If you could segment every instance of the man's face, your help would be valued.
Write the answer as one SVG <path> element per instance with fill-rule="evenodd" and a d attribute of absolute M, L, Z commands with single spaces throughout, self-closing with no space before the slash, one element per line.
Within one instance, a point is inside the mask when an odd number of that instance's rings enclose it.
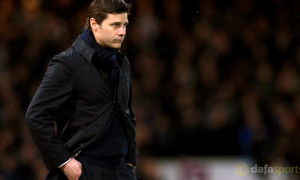
<path fill-rule="evenodd" d="M 97 23 L 94 18 L 90 18 L 90 22 L 94 36 L 97 42 L 103 47 L 116 48 L 114 49 L 120 48 L 126 34 L 126 27 L 128 23 L 127 13 L 122 13 L 120 14 L 108 14 L 106 19 L 100 24 L 97 24 Z"/>

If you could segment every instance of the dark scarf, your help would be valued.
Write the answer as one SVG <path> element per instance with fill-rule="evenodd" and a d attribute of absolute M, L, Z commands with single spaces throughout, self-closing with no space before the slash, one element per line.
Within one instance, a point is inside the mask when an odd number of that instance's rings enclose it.
<path fill-rule="evenodd" d="M 99 44 L 97 42 L 94 37 L 93 32 L 85 29 L 83 29 L 83 33 L 80 36 L 87 44 L 95 50 L 100 58 L 101 61 L 102 59 L 107 67 L 107 69 L 106 69 L 111 77 L 112 83 L 113 86 L 117 85 L 118 79 L 117 80 L 120 71 L 120 67 L 116 59 L 116 54 L 118 50 L 119 49 L 108 48 L 104 48 Z"/>

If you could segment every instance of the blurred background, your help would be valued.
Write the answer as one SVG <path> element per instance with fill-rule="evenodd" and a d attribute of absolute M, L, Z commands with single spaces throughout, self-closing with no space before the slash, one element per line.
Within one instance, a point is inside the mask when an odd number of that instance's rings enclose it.
<path fill-rule="evenodd" d="M 203 180 L 210 179 L 291 179 L 297 179 L 297 175 L 291 173 L 278 177 L 271 175 L 254 176 L 253 173 L 243 177 L 236 175 L 235 168 L 238 163 L 244 162 L 259 166 L 267 165 L 272 166 L 300 166 L 300 96 L 299 92 L 300 44 L 300 0 L 234 0 L 228 1 L 206 0 L 191 1 L 177 0 L 134 0 L 126 39 L 121 49 L 129 58 L 132 68 L 134 108 L 137 121 L 137 142 L 139 150 L 138 180 L 171 179 Z M 42 180 L 47 172 L 27 127 L 24 122 L 24 114 L 42 78 L 48 63 L 54 55 L 68 48 L 81 32 L 85 22 L 90 1 L 60 0 L 0 0 L 0 180 Z"/>

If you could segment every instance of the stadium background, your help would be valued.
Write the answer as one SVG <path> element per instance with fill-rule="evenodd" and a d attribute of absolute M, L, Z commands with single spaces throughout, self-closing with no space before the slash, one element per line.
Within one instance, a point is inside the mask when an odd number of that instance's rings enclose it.
<path fill-rule="evenodd" d="M 177 163 L 186 168 L 184 179 L 213 179 L 207 169 L 209 162 L 213 161 L 213 168 L 223 163 L 220 169 L 231 163 L 234 171 L 234 165 L 243 160 L 261 165 L 276 165 L 280 164 L 292 166 L 299 165 L 300 159 L 300 125 L 299 121 L 300 115 L 299 75 L 300 59 L 299 29 L 300 21 L 300 0 L 236 0 L 228 1 L 206 0 L 193 1 L 175 0 L 135 0 L 125 42 L 121 50 L 126 53 L 131 62 L 133 74 L 133 85 L 134 105 L 137 121 L 137 140 L 140 158 L 137 171 L 139 180 L 163 179 L 158 171 Z M 43 76 L 48 62 L 55 54 L 68 48 L 82 30 L 90 1 L 60 0 L 0 0 L 0 180 L 31 179 L 42 179 L 45 175 L 46 171 L 39 154 L 24 123 L 24 115 L 27 107 Z M 165 166 L 166 162 L 175 162 Z M 187 171 L 196 168 L 195 172 Z"/>

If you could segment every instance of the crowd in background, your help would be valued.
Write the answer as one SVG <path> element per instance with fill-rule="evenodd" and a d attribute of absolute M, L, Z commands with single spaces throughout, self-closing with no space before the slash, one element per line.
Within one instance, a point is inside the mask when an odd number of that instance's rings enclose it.
<path fill-rule="evenodd" d="M 228 1 L 206 0 L 189 1 L 179 0 L 134 0 L 126 38 L 121 49 L 129 58 L 132 68 L 134 108 L 137 121 L 137 142 L 139 150 L 138 178 L 146 180 L 154 178 L 153 170 L 155 166 L 155 160 L 164 157 L 178 158 L 188 156 L 211 157 L 251 157 L 259 164 L 280 164 L 299 165 L 300 159 L 300 82 L 299 78 L 300 58 L 300 0 L 240 0 Z M 90 1 L 60 0 L 0 0 L 0 180 L 31 179 L 42 179 L 47 172 L 27 127 L 24 122 L 24 115 L 32 97 L 37 89 L 49 62 L 54 55 L 68 48 L 81 32 L 85 22 Z"/>

